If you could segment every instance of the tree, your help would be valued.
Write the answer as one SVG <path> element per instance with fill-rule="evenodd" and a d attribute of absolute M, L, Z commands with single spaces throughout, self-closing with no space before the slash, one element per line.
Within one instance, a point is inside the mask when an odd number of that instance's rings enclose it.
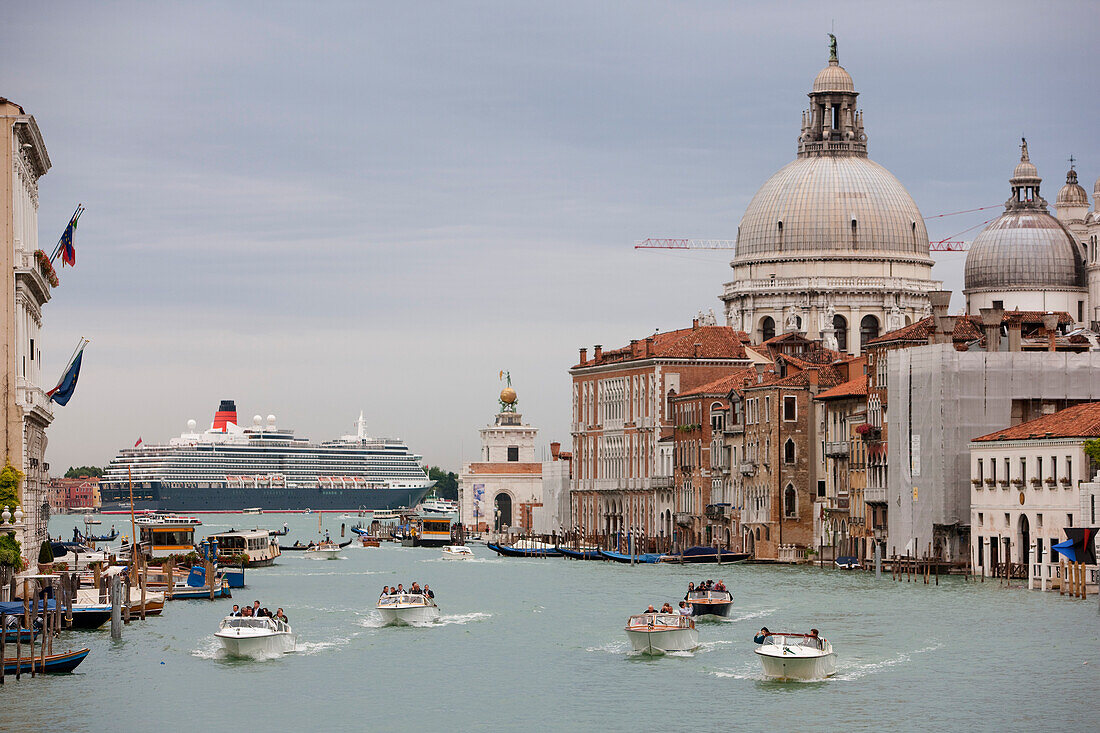
<path fill-rule="evenodd" d="M 64 478 L 71 479 L 85 477 L 102 477 L 103 473 L 103 469 L 98 467 L 90 466 L 80 466 L 78 467 L 70 467 L 65 473 Z"/>
<path fill-rule="evenodd" d="M 39 564 L 44 565 L 48 565 L 53 563 L 55 559 L 52 550 L 52 545 L 47 539 L 41 543 L 38 559 Z"/>
<path fill-rule="evenodd" d="M 1096 471 L 1098 465 L 1100 467 L 1100 439 L 1090 439 L 1085 441 L 1083 447 L 1086 454 L 1090 460 L 1090 465 L 1087 478 L 1090 481 Z"/>
<path fill-rule="evenodd" d="M 435 488 L 436 494 L 442 498 L 456 500 L 458 499 L 458 476 L 453 472 L 448 472 L 438 467 L 429 467 L 429 479 L 436 481 Z"/>
<path fill-rule="evenodd" d="M 6 461 L 4 468 L 0 472 L 0 513 L 5 505 L 13 514 L 16 507 L 22 503 L 19 497 L 19 486 L 24 478 L 23 472 L 13 466 L 10 461 Z"/>

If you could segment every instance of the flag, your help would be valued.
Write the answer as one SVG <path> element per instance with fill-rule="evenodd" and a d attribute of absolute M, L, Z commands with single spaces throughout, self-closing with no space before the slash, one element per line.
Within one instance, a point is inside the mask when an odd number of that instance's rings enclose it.
<path fill-rule="evenodd" d="M 47 392 L 47 396 L 53 401 L 63 406 L 67 405 L 75 390 L 81 365 L 83 351 L 88 342 L 82 339 L 61 378 L 55 387 Z"/>
<path fill-rule="evenodd" d="M 1064 528 L 1067 540 L 1052 546 L 1052 550 L 1074 562 L 1081 562 L 1087 565 L 1096 564 L 1095 541 L 1097 534 L 1097 528 Z"/>
<path fill-rule="evenodd" d="M 50 259 L 53 260 L 60 254 L 63 263 L 71 266 L 75 266 L 75 250 L 73 242 L 73 236 L 80 217 L 84 209 L 82 205 L 79 205 L 75 211 Z"/>
<path fill-rule="evenodd" d="M 136 442 L 135 442 L 134 446 L 135 448 L 139 446 L 143 441 L 143 440 L 140 436 Z"/>

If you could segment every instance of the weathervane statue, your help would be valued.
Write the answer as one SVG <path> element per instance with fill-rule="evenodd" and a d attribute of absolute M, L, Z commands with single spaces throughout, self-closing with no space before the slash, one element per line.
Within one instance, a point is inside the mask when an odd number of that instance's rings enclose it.
<path fill-rule="evenodd" d="M 499 400 L 501 408 L 501 412 L 516 412 L 516 407 L 518 403 L 518 397 L 516 392 L 512 387 L 511 379 L 509 371 L 502 370 L 499 374 L 499 379 L 507 383 L 500 393 Z"/>

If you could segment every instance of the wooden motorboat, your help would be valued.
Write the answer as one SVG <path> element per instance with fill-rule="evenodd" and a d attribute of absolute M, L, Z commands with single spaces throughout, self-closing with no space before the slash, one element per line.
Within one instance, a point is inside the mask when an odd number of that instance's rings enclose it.
<path fill-rule="evenodd" d="M 434 600 L 422 594 L 406 593 L 402 594 L 381 596 L 378 600 L 376 607 L 380 614 L 385 625 L 421 625 L 433 622 L 439 618 L 440 612 Z"/>
<path fill-rule="evenodd" d="M 836 657 L 831 645 L 826 639 L 806 634 L 774 633 L 764 637 L 763 642 L 755 650 L 762 663 L 765 675 L 771 679 L 782 680 L 807 680 L 824 679 L 834 674 L 836 670 Z"/>
<path fill-rule="evenodd" d="M 345 545 L 341 545 L 331 542 L 321 542 L 305 550 L 307 556 L 318 557 L 326 559 L 339 559 L 339 553 L 342 548 L 350 543 L 350 539 Z"/>
<path fill-rule="evenodd" d="M 683 652 L 690 651 L 698 647 L 698 635 L 693 618 L 675 613 L 645 613 L 629 617 L 625 630 L 635 652 L 651 655 L 661 655 L 671 652 Z"/>
<path fill-rule="evenodd" d="M 296 644 L 296 638 L 290 625 L 281 620 L 266 616 L 252 617 L 231 616 L 223 618 L 215 635 L 227 655 L 258 658 L 275 656 L 294 651 Z"/>
<path fill-rule="evenodd" d="M 727 590 L 694 590 L 688 592 L 685 599 L 692 606 L 692 615 L 696 617 L 710 616 L 721 617 L 728 617 L 733 604 L 732 594 Z"/>
<path fill-rule="evenodd" d="M 33 664 L 34 671 L 48 673 L 65 673 L 70 672 L 78 666 L 91 651 L 87 648 L 55 654 L 46 654 L 43 660 L 42 656 L 3 659 L 4 674 L 15 674 L 17 671 L 21 674 L 31 673 Z"/>

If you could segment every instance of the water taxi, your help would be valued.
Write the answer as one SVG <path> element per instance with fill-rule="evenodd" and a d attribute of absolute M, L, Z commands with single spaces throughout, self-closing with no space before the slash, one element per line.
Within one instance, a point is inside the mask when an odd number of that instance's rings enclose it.
<path fill-rule="evenodd" d="M 441 547 L 452 544 L 451 531 L 451 519 L 442 517 L 432 517 L 430 518 L 418 518 L 412 521 L 408 531 L 402 541 L 402 546 L 425 547 Z"/>
<path fill-rule="evenodd" d="M 385 625 L 419 625 L 433 622 L 439 618 L 440 612 L 434 600 L 422 594 L 406 594 L 388 595 L 379 598 L 376 607 L 380 614 Z"/>
<path fill-rule="evenodd" d="M 475 555 L 469 547 L 462 545 L 447 545 L 442 548 L 442 558 L 450 560 L 472 559 Z"/>
<path fill-rule="evenodd" d="M 264 513 L 262 507 L 250 507 L 242 510 L 242 514 L 249 515 L 260 515 Z"/>
<path fill-rule="evenodd" d="M 728 617 L 733 604 L 732 594 L 727 590 L 694 590 L 688 592 L 685 599 L 692 606 L 692 615 L 696 617 L 708 616 L 721 617 Z"/>
<path fill-rule="evenodd" d="M 247 555 L 249 567 L 262 567 L 274 564 L 275 559 L 281 555 L 281 550 L 278 543 L 267 529 L 248 530 L 224 532 L 211 535 L 209 539 L 218 541 L 219 561 L 225 563 L 221 558 L 228 556 Z"/>
<path fill-rule="evenodd" d="M 629 617 L 625 630 L 635 652 L 656 656 L 671 652 L 684 652 L 693 650 L 698 647 L 698 635 L 693 618 L 675 613 L 644 613 Z"/>
<path fill-rule="evenodd" d="M 771 679 L 784 680 L 811 680 L 824 679 L 834 674 L 836 670 L 836 658 L 832 646 L 826 639 L 808 634 L 774 633 L 763 637 L 763 643 L 754 650 L 762 662 L 765 675 Z"/>
<path fill-rule="evenodd" d="M 279 655 L 294 651 L 296 644 L 296 638 L 290 625 L 272 617 L 239 617 L 231 616 L 223 619 L 215 636 L 227 654 L 234 656 L 259 658 Z"/>
<path fill-rule="evenodd" d="M 139 534 L 139 542 L 148 549 L 149 555 L 153 558 L 187 554 L 195 550 L 194 539 L 195 527 L 202 523 L 196 518 L 168 515 L 146 515 L 135 520 Z"/>
<path fill-rule="evenodd" d="M 339 559 L 339 553 L 342 546 L 330 541 L 324 541 L 309 547 L 305 551 L 306 555 L 312 557 L 318 557 L 326 559 Z"/>

